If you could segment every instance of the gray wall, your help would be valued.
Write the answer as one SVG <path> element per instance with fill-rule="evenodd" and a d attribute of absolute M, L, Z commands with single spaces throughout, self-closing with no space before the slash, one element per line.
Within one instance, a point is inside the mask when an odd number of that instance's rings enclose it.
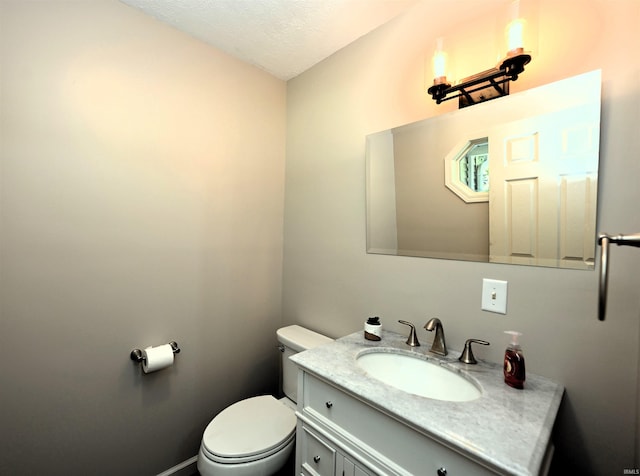
<path fill-rule="evenodd" d="M 455 117 L 466 117 L 454 113 L 394 130 L 394 147 L 398 227 L 398 248 L 411 256 L 429 256 L 438 257 L 465 256 L 471 260 L 489 262 L 489 202 L 466 203 L 445 185 L 445 158 L 463 144 L 465 140 L 476 139 L 483 136 L 474 134 L 479 127 L 489 127 L 488 120 L 481 126 L 475 124 L 475 129 L 465 131 L 469 136 L 458 134 Z"/>
<path fill-rule="evenodd" d="M 352 45 L 286 85 L 114 2 L 16 2 L 0 1 L 0 368 L 1 474 L 154 474 L 195 455 L 204 426 L 217 411 L 238 398 L 276 389 L 277 362 L 271 337 L 281 322 L 281 288 L 285 323 L 299 323 L 335 337 L 359 330 L 368 314 L 381 315 L 385 326 L 402 332 L 397 318 L 423 323 L 434 315 L 443 319 L 450 347 L 459 348 L 468 336 L 491 340 L 491 347 L 478 349 L 477 356 L 499 362 L 503 351 L 502 331 L 510 327 L 523 331 L 528 370 L 554 378 L 568 387 L 557 431 L 559 461 L 584 474 L 617 474 L 640 465 L 634 456 L 637 412 L 640 252 L 613 247 L 609 319 L 596 322 L 596 273 L 590 272 L 371 255 L 365 253 L 364 136 L 450 110 L 453 105 L 435 106 L 424 93 L 424 61 L 436 36 L 450 34 L 452 54 L 470 75 L 491 65 L 496 53 L 482 48 L 494 42 L 493 13 L 448 32 L 438 31 L 433 13 L 421 6 Z M 628 53 L 638 49 L 639 4 L 634 0 L 540 0 L 539 42 L 534 60 L 513 90 L 525 89 L 598 68 L 603 68 L 602 152 L 600 181 L 599 230 L 639 232 L 638 140 L 640 72 Z M 144 377 L 128 357 L 130 349 L 164 342 L 175 338 L 183 349 L 173 367 Z M 508 316 L 488 314 L 479 310 L 482 277 L 509 280 Z M 285 189 L 284 251 L 282 255 L 283 195 Z M 284 182 L 285 133 L 287 149 L 286 188 Z M 422 330 L 420 337 L 427 344 L 432 337 Z"/>
<path fill-rule="evenodd" d="M 197 454 L 202 432 L 212 416 L 234 400 L 276 390 L 279 353 L 275 350 L 275 329 L 280 325 L 285 139 L 285 83 L 200 43 L 116 1 L 0 2 L 1 117 L 0 128 L 0 374 L 3 380 L 0 391 L 0 475 L 155 475 Z M 129 358 L 130 349 L 165 343 L 175 339 L 183 349 L 172 367 L 146 376 Z"/>
<path fill-rule="evenodd" d="M 423 4 L 361 39 L 288 83 L 287 144 L 283 311 L 286 322 L 296 322 L 335 337 L 360 330 L 368 315 L 380 315 L 386 328 L 406 332 L 396 321 L 403 318 L 422 326 L 431 316 L 441 317 L 450 347 L 460 349 L 468 337 L 490 340 L 491 347 L 478 349 L 478 356 L 500 363 L 505 347 L 504 330 L 515 329 L 524 333 L 523 341 L 528 371 L 550 377 L 567 386 L 557 430 L 558 465 L 572 468 L 563 474 L 621 474 L 624 468 L 640 467 L 636 458 L 639 313 L 640 253 L 637 249 L 613 247 L 611 261 L 609 318 L 604 322 L 597 321 L 597 272 L 566 270 L 365 254 L 365 135 L 449 111 L 455 104 L 436 105 L 425 93 L 424 64 L 438 36 L 445 35 L 461 77 L 489 68 L 501 52 L 491 48 L 496 36 L 495 19 L 504 17 L 493 12 L 448 31 L 439 31 L 432 11 Z M 639 46 L 640 3 L 635 0 L 539 0 L 538 7 L 539 42 L 535 45 L 534 60 L 513 87 L 514 92 L 600 68 L 603 72 L 602 132 L 598 229 L 614 232 L 640 232 L 638 136 L 640 84 L 639 63 L 628 55 Z M 508 315 L 486 313 L 480 309 L 482 277 L 509 281 Z M 433 337 L 420 328 L 419 338 L 427 344 Z"/>

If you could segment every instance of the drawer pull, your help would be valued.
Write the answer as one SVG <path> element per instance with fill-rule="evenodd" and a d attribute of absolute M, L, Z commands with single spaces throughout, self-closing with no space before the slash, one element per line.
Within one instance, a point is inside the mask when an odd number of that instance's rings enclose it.
<path fill-rule="evenodd" d="M 447 471 L 446 468 L 442 467 L 437 470 L 437 475 L 440 476 L 445 476 L 447 475 Z"/>
<path fill-rule="evenodd" d="M 313 457 L 313 461 L 316 463 L 318 463 L 320 460 L 321 459 L 320 456 L 317 455 Z"/>
<path fill-rule="evenodd" d="M 333 403 L 331 401 L 327 401 L 326 403 L 326 407 L 330 409 L 331 407 L 332 409 Z"/>

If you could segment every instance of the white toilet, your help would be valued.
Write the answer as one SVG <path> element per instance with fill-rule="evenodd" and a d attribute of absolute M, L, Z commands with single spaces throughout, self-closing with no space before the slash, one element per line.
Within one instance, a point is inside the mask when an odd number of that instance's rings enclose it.
<path fill-rule="evenodd" d="M 294 449 L 296 421 L 295 412 L 297 397 L 297 367 L 289 359 L 290 355 L 331 342 L 332 339 L 296 325 L 292 325 L 277 330 L 277 337 L 282 353 L 282 383 L 285 397 L 279 400 L 269 395 L 253 397 L 234 403 L 219 413 L 206 427 L 201 444 L 197 462 L 198 471 L 203 476 L 271 476 L 282 468 Z"/>

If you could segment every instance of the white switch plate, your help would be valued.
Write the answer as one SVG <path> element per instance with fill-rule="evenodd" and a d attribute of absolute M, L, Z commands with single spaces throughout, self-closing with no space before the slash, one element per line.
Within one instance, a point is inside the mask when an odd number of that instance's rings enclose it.
<path fill-rule="evenodd" d="M 482 310 L 484 310 L 495 313 L 506 314 L 507 302 L 507 281 L 494 280 L 483 278 L 482 299 Z"/>

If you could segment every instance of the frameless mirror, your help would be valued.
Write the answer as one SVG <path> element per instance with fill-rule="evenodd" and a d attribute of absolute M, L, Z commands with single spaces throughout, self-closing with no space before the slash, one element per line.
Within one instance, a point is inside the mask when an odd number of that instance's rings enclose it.
<path fill-rule="evenodd" d="M 594 71 L 585 74 L 439 116 L 367 136 L 366 168 L 367 214 L 367 252 L 372 253 L 583 269 L 594 269 L 598 161 L 599 157 L 601 71 Z"/>

